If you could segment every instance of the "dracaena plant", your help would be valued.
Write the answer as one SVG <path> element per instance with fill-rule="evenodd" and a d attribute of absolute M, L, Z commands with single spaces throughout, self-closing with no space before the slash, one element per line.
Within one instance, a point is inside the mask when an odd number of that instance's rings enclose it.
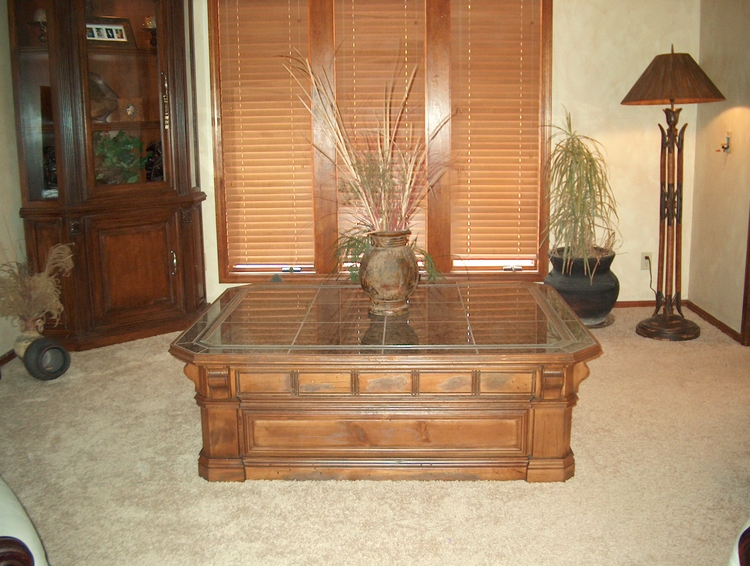
<path fill-rule="evenodd" d="M 599 259 L 603 254 L 611 252 L 615 244 L 617 217 L 615 198 L 608 177 L 608 170 L 599 141 L 577 133 L 573 128 L 570 114 L 566 111 L 566 121 L 563 127 L 555 127 L 551 139 L 553 145 L 548 158 L 545 171 L 550 213 L 547 233 L 554 250 L 558 249 L 563 257 L 563 272 L 570 272 L 573 259 L 583 258 L 585 272 L 593 276 L 589 266 L 588 258 Z"/>

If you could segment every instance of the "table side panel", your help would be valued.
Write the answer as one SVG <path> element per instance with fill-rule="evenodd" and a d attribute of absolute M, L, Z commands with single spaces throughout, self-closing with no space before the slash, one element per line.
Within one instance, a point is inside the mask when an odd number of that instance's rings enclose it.
<path fill-rule="evenodd" d="M 352 368 L 348 370 L 302 369 L 281 370 L 276 367 L 242 366 L 232 369 L 233 379 L 232 389 L 241 398 L 250 398 L 265 394 L 318 395 L 340 394 L 347 395 L 390 395 L 394 394 L 411 395 L 429 394 L 464 395 L 511 395 L 532 396 L 541 389 L 541 367 L 496 369 L 422 370 L 408 367 L 384 370 Z M 208 375 L 220 376 L 222 370 L 214 369 Z"/>
<path fill-rule="evenodd" d="M 449 418 L 432 416 L 426 410 L 422 418 L 390 412 L 386 420 L 375 415 L 367 419 L 366 411 L 357 414 L 331 415 L 307 413 L 303 416 L 292 414 L 270 414 L 251 410 L 243 411 L 246 455 L 251 455 L 255 452 L 277 452 L 289 455 L 293 453 L 298 455 L 314 453 L 318 456 L 335 454 L 361 457 L 367 453 L 386 450 L 403 453 L 466 452 L 494 452 L 521 456 L 526 454 L 527 412 L 521 411 Z"/>

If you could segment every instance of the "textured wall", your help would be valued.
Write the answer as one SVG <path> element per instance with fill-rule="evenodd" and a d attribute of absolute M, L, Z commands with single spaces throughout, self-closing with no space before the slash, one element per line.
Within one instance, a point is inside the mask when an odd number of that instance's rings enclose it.
<path fill-rule="evenodd" d="M 214 179 L 214 161 L 210 67 L 207 2 L 194 2 L 194 31 L 197 117 L 198 121 L 201 188 L 207 195 L 202 208 L 207 299 L 210 302 L 214 300 L 226 289 L 233 286 L 219 283 L 219 268 Z"/>
<path fill-rule="evenodd" d="M 661 106 L 622 106 L 620 102 L 656 55 L 669 52 L 673 43 L 677 52 L 687 52 L 698 58 L 700 19 L 700 0 L 554 0 L 553 74 L 553 119 L 559 124 L 566 108 L 570 111 L 578 131 L 599 140 L 606 147 L 612 183 L 618 203 L 621 248 L 612 268 L 621 281 L 620 301 L 653 300 L 654 296 L 649 287 L 649 272 L 640 270 L 641 252 L 657 252 L 659 219 L 659 164 L 660 136 L 658 124 L 666 124 Z M 683 109 L 681 123 L 690 122 L 686 135 L 684 248 L 687 261 L 690 248 L 690 209 L 693 186 L 693 158 L 695 151 L 695 105 Z M 688 296 L 689 284 L 684 276 L 682 296 Z"/>
<path fill-rule="evenodd" d="M 23 239 L 23 229 L 18 213 L 21 203 L 16 147 L 15 124 L 10 62 L 7 8 L 7 2 L 0 2 L 0 145 L 3 149 L 0 153 L 0 171 L 2 175 L 2 183 L 0 183 L 0 251 L 0 261 L 9 254 L 13 254 L 15 245 Z M 12 326 L 8 319 L 0 319 L 0 356 L 11 350 L 17 333 L 17 328 Z"/>
<path fill-rule="evenodd" d="M 656 251 L 658 236 L 658 199 L 659 123 L 665 119 L 660 107 L 624 107 L 619 103 L 655 55 L 669 51 L 672 42 L 678 51 L 692 52 L 697 59 L 700 25 L 700 0 L 554 0 L 553 72 L 553 122 L 560 123 L 566 108 L 571 112 L 576 129 L 600 140 L 606 147 L 612 176 L 611 180 L 619 202 L 621 245 L 613 269 L 621 281 L 620 300 L 652 300 L 648 272 L 640 270 L 640 251 Z M 201 175 L 203 190 L 207 192 L 205 237 L 208 299 L 215 299 L 226 286 L 218 282 L 214 210 L 213 205 L 212 162 L 204 158 Z M 207 18 L 203 6 L 196 6 L 198 85 L 208 84 L 208 65 L 206 32 Z M 211 156 L 210 96 L 205 87 L 199 86 L 199 106 L 207 112 L 201 116 L 201 157 Z M 687 136 L 686 174 L 687 219 L 685 246 L 689 253 L 689 227 L 695 131 L 692 127 Z M 685 108 L 682 119 L 695 123 L 695 108 Z"/>
<path fill-rule="evenodd" d="M 696 175 L 693 220 L 693 242 L 691 258 L 691 301 L 735 330 L 741 331 L 743 294 L 750 207 L 750 57 L 750 36 L 746 33 L 750 25 L 750 3 L 746 0 L 713 0 L 702 5 L 700 64 L 728 100 L 720 103 L 703 104 L 698 107 L 698 145 L 706 150 L 696 155 Z M 727 132 L 732 132 L 731 153 L 716 152 L 724 140 Z"/>

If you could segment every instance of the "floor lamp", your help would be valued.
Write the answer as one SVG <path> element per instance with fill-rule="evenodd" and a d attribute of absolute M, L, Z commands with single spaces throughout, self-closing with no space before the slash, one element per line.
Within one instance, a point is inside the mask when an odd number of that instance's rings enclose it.
<path fill-rule="evenodd" d="M 674 47 L 670 53 L 656 56 L 623 100 L 622 105 L 670 105 L 664 109 L 668 128 L 659 125 L 661 132 L 660 185 L 660 217 L 656 301 L 656 306 L 653 316 L 640 322 L 635 330 L 639 335 L 650 338 L 677 341 L 697 338 L 700 334 L 700 328 L 695 322 L 685 319 L 681 307 L 681 300 L 683 172 L 683 147 L 686 124 L 678 131 L 677 125 L 681 108 L 675 109 L 675 104 L 682 104 L 721 101 L 726 99 L 690 55 L 686 53 L 674 53 Z"/>

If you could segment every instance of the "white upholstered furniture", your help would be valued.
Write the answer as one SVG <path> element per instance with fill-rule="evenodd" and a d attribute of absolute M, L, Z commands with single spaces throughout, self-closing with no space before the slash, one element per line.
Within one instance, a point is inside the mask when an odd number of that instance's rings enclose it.
<path fill-rule="evenodd" d="M 748 520 L 743 527 L 735 540 L 728 566 L 750 566 L 750 520 Z"/>
<path fill-rule="evenodd" d="M 42 543 L 34 526 L 20 502 L 0 476 L 0 563 L 5 564 L 23 566 L 29 565 L 40 566 L 48 566 L 46 554 Z"/>

